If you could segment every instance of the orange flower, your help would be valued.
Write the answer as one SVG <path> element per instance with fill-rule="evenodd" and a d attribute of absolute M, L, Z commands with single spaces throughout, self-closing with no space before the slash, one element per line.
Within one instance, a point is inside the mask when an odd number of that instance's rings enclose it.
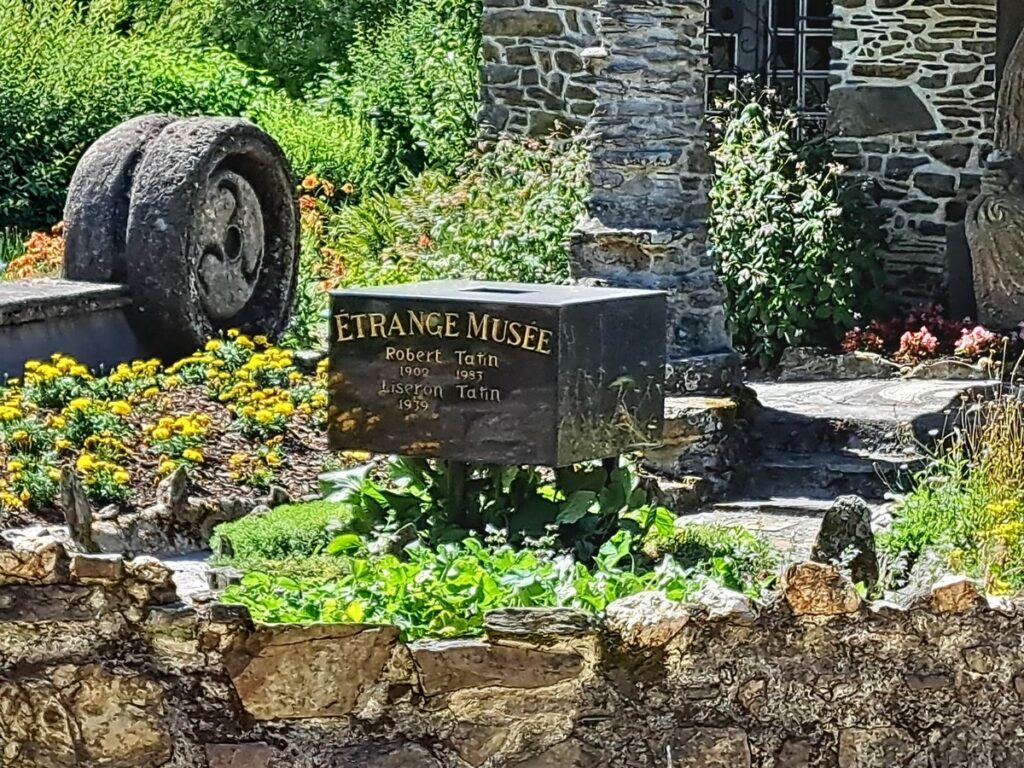
<path fill-rule="evenodd" d="M 346 195 L 350 195 L 354 194 L 355 190 L 355 186 L 350 182 L 346 182 L 341 188 L 342 192 Z"/>
<path fill-rule="evenodd" d="M 324 180 L 321 182 L 321 186 L 323 194 L 328 197 L 332 197 L 335 193 L 335 186 L 330 181 Z"/>
<path fill-rule="evenodd" d="M 303 179 L 302 184 L 302 188 L 308 191 L 312 190 L 316 188 L 319 182 L 318 177 L 314 174 L 309 174 Z"/>
<path fill-rule="evenodd" d="M 418 243 L 420 248 L 424 249 L 430 246 L 432 242 L 431 238 L 425 232 L 419 236 Z"/>

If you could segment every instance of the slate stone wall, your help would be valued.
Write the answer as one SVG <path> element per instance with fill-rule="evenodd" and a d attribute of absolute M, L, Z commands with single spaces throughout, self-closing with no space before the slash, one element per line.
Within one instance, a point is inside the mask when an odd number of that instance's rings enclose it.
<path fill-rule="evenodd" d="M 915 2 L 911 0 L 835 0 L 835 13 L 831 128 L 839 135 L 835 142 L 841 160 L 855 173 L 873 179 L 884 207 L 892 214 L 890 229 L 892 240 L 887 258 L 890 281 L 907 295 L 933 296 L 946 277 L 947 229 L 964 221 L 967 206 L 980 190 L 981 170 L 992 145 L 995 98 L 997 0 L 952 0 L 941 2 Z"/>
<path fill-rule="evenodd" d="M 1024 650 L 1024 604 L 982 599 L 969 581 L 947 578 L 905 609 L 882 603 L 863 605 L 854 588 L 828 565 L 793 565 L 782 578 L 782 595 L 771 605 L 755 605 L 739 594 L 707 586 L 689 606 L 671 602 L 657 593 L 643 593 L 614 603 L 602 622 L 570 610 L 508 610 L 491 613 L 485 639 L 401 643 L 396 628 L 373 626 L 254 626 L 243 609 L 212 603 L 189 607 L 176 602 L 168 571 L 153 560 L 69 555 L 51 541 L 32 551 L 0 551 L 0 758 L 6 768 L 518 768 L 755 768 L 911 768 L 921 766 L 989 768 L 1024 764 Z"/>

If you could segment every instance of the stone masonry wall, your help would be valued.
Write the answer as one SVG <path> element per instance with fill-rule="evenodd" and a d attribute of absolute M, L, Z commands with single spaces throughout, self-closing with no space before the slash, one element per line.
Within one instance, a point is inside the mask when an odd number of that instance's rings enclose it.
<path fill-rule="evenodd" d="M 528 5 L 520 0 L 487 0 L 482 24 L 484 63 L 482 75 L 484 103 L 481 120 L 487 129 L 533 136 L 546 135 L 559 123 L 567 127 L 581 127 L 594 111 L 596 95 L 592 87 L 593 77 L 584 64 L 587 50 L 598 44 L 596 0 L 530 0 Z"/>
<path fill-rule="evenodd" d="M 991 148 L 995 105 L 996 25 L 998 0 L 835 0 L 835 12 L 831 127 L 838 135 L 835 144 L 841 160 L 852 172 L 873 179 L 885 208 L 892 214 L 887 270 L 893 285 L 912 297 L 934 295 L 946 276 L 947 227 L 963 222 L 967 206 L 980 190 L 981 169 Z"/>
<path fill-rule="evenodd" d="M 782 598 L 761 606 L 719 587 L 708 587 L 688 606 L 648 592 L 616 602 L 602 622 L 568 609 L 507 610 L 490 613 L 485 639 L 402 643 L 395 628 L 376 626 L 253 626 L 245 609 L 213 603 L 192 607 L 176 602 L 169 574 L 156 560 L 67 554 L 56 542 L 42 542 L 33 551 L 0 551 L 0 763 L 6 768 L 563 768 L 825 768 L 992 768 L 1024 764 L 1024 650 L 1024 603 L 984 601 L 966 579 L 946 579 L 905 609 L 882 603 L 866 605 L 833 567 L 811 564 L 792 566 L 783 577 Z"/>
<path fill-rule="evenodd" d="M 707 251 L 705 225 L 711 164 L 706 147 L 703 94 L 705 69 L 704 0 L 527 0 L 486 0 L 484 18 L 484 123 L 531 135 L 547 132 L 556 122 L 585 128 L 591 143 L 589 218 L 578 226 L 571 243 L 572 277 L 582 282 L 666 290 L 669 296 L 668 346 L 670 362 L 669 389 L 690 391 L 723 388 L 738 380 L 738 366 L 725 325 L 724 294 Z"/>

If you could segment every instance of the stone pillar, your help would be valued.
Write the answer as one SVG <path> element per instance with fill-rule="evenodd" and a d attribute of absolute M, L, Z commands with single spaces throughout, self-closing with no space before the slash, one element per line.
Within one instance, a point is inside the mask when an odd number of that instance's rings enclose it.
<path fill-rule="evenodd" d="M 725 296 L 706 246 L 707 196 L 712 168 L 707 151 L 704 112 L 705 49 L 704 30 L 706 0 L 485 0 L 483 122 L 491 128 L 538 136 L 557 122 L 585 128 L 592 138 L 589 216 L 571 236 L 572 277 L 583 283 L 653 288 L 669 292 L 669 391 L 709 392 L 731 388 L 740 382 L 739 363 L 725 325 Z"/>
<path fill-rule="evenodd" d="M 589 127 L 594 135 L 591 163 L 590 219 L 581 224 L 572 239 L 572 275 L 582 281 L 660 289 L 669 292 L 668 350 L 670 365 L 668 381 L 670 391 L 712 391 L 730 388 L 739 381 L 739 362 L 725 325 L 725 293 L 715 273 L 713 259 L 706 248 L 706 221 L 712 164 L 707 151 L 704 108 L 705 56 L 705 0 L 601 0 L 598 6 L 602 45 L 588 54 L 598 101 Z"/>

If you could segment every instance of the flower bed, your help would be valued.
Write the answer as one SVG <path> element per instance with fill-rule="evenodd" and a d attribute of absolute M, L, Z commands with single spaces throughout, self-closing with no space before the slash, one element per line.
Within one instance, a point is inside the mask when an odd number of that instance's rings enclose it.
<path fill-rule="evenodd" d="M 293 353 L 271 345 L 266 339 L 229 331 L 224 338 L 211 340 L 204 349 L 166 368 L 156 360 L 134 361 L 101 376 L 71 358 L 59 355 L 48 361 L 28 361 L 22 380 L 11 379 L 0 390 L 0 526 L 61 519 L 56 504 L 61 466 L 74 466 L 93 505 L 117 504 L 129 510 L 153 502 L 158 482 L 181 466 L 187 470 L 193 495 L 202 497 L 257 496 L 277 484 L 296 496 L 315 491 L 317 474 L 339 463 L 325 449 L 326 396 L 324 364 L 313 374 L 305 374 L 296 366 Z"/>

